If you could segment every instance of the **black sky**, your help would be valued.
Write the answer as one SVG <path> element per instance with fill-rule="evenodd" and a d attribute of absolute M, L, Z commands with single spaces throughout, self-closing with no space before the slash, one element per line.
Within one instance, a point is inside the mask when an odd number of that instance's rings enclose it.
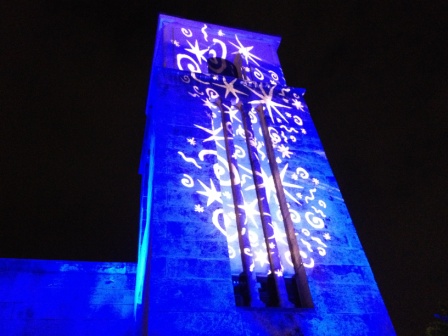
<path fill-rule="evenodd" d="M 136 261 L 140 183 L 138 170 L 145 118 L 144 114 L 158 12 L 196 20 L 281 36 L 280 58 L 288 85 L 307 88 L 306 99 L 322 141 L 398 334 L 403 335 L 422 335 L 441 298 L 448 299 L 448 199 L 447 195 L 448 81 L 448 6 L 446 1 L 411 2 L 399 1 L 366 2 L 360 1 L 333 2 L 293 1 L 289 4 L 277 1 L 203 2 L 172 2 L 168 5 L 154 4 L 149 1 L 18 1 L 0 2 L 0 257 L 83 260 Z"/>

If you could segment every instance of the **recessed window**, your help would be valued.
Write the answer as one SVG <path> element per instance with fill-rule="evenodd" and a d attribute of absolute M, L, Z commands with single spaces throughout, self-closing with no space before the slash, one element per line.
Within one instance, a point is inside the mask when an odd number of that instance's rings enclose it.
<path fill-rule="evenodd" d="M 224 177 L 224 168 L 220 167 L 222 175 L 221 182 L 221 190 L 223 197 L 223 220 L 226 227 L 231 261 L 232 279 L 237 306 L 294 308 L 295 307 L 311 307 L 312 303 L 292 223 L 288 223 L 289 213 L 267 126 L 264 118 L 263 105 L 251 106 L 248 101 L 229 101 L 218 98 L 215 102 L 214 112 L 219 116 L 213 120 L 215 130 L 222 127 L 225 140 L 225 147 L 217 148 L 221 163 L 226 161 L 228 174 Z"/>
<path fill-rule="evenodd" d="M 236 66 L 231 62 L 225 59 L 217 57 L 214 57 L 207 60 L 208 68 L 209 73 L 214 74 L 225 76 L 233 77 L 236 78 L 240 78 L 239 72 Z"/>

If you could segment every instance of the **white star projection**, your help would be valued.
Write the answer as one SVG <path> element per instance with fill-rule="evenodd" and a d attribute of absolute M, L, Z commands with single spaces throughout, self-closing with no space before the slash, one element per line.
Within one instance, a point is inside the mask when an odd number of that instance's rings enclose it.
<path fill-rule="evenodd" d="M 244 47 L 240 41 L 239 40 L 237 35 L 235 35 L 235 38 L 238 44 L 238 45 L 235 44 L 231 42 L 229 43 L 231 44 L 238 49 L 237 51 L 232 54 L 241 54 L 244 59 L 245 59 L 246 63 L 250 63 L 248 62 L 251 61 L 258 65 L 259 65 L 256 60 L 262 61 L 261 60 L 261 59 L 249 52 L 255 47 L 252 46 L 248 47 Z"/>
<path fill-rule="evenodd" d="M 195 55 L 200 65 L 201 64 L 203 59 L 206 63 L 207 59 L 204 56 L 205 53 L 209 50 L 208 48 L 206 49 L 200 50 L 199 45 L 198 47 L 198 42 L 196 39 L 194 47 L 187 39 L 187 42 L 190 46 L 190 48 L 185 50 L 190 52 Z"/>
<path fill-rule="evenodd" d="M 221 192 L 217 191 L 212 179 L 210 179 L 210 188 L 201 181 L 199 179 L 198 181 L 201 185 L 203 187 L 204 191 L 197 191 L 197 193 L 201 194 L 207 197 L 207 206 L 209 206 L 215 201 L 222 203 L 221 196 Z"/>
<path fill-rule="evenodd" d="M 263 182 L 260 186 L 260 187 L 265 189 L 267 197 L 268 203 L 271 199 L 271 194 L 275 194 L 276 193 L 276 189 L 274 181 L 273 176 L 266 173 L 262 167 L 261 170 L 261 174 L 260 172 L 256 173 L 261 177 Z M 255 190 L 255 184 L 254 186 L 253 184 L 248 187 L 245 188 L 245 190 Z"/>
<path fill-rule="evenodd" d="M 293 99 L 293 101 L 292 105 L 293 105 L 299 110 L 304 111 L 304 107 L 302 103 L 298 100 L 297 99 Z"/>
<path fill-rule="evenodd" d="M 197 212 L 201 213 L 204 212 L 204 208 L 199 204 L 198 204 L 194 206 L 194 210 Z"/>
<path fill-rule="evenodd" d="M 255 254 L 255 256 L 254 261 L 260 263 L 258 264 L 262 267 L 266 265 L 269 265 L 268 256 L 267 252 L 264 250 L 258 250 L 254 252 Z"/>
<path fill-rule="evenodd" d="M 227 35 L 220 30 L 216 30 L 204 24 L 203 29 L 188 29 L 184 28 L 174 31 L 170 42 L 177 47 L 183 46 L 175 50 L 178 69 L 199 73 L 208 73 L 207 58 L 219 58 L 231 61 L 240 54 L 242 59 L 241 69 L 247 79 L 259 80 L 262 78 L 270 78 L 274 84 L 284 80 L 280 69 L 280 75 L 270 67 L 264 69 L 263 59 L 252 52 L 257 49 L 257 45 L 247 46 L 243 45 L 238 34 Z M 230 52 L 227 51 L 230 47 Z"/>
<path fill-rule="evenodd" d="M 243 209 L 245 212 L 247 220 L 251 222 L 254 226 L 258 228 L 258 224 L 255 218 L 256 216 L 260 215 L 260 212 L 256 209 L 258 206 L 258 199 L 254 199 L 253 201 L 249 203 L 245 202 L 244 205 L 238 205 L 238 208 Z M 235 207 L 232 203 L 227 205 L 234 208 Z"/>
<path fill-rule="evenodd" d="M 289 147 L 287 147 L 282 144 L 278 146 L 277 149 L 282 155 L 283 158 L 288 157 L 286 158 L 290 158 L 293 153 L 289 151 Z"/>
<path fill-rule="evenodd" d="M 222 127 L 219 128 L 215 130 L 211 129 L 208 129 L 199 125 L 193 125 L 201 129 L 211 135 L 210 137 L 202 141 L 204 142 L 211 141 L 215 141 L 217 145 L 224 149 L 224 146 L 221 144 L 217 142 L 223 140 L 224 140 L 224 136 L 222 133 Z"/>
<path fill-rule="evenodd" d="M 247 95 L 247 94 L 235 89 L 233 85 L 238 79 L 236 78 L 229 83 L 227 83 L 227 81 L 225 77 L 223 77 L 223 84 L 220 84 L 214 83 L 214 85 L 222 87 L 224 87 L 226 90 L 224 97 L 224 98 L 228 98 L 227 97 L 230 92 L 235 98 L 239 98 L 238 97 L 237 93 Z"/>
<path fill-rule="evenodd" d="M 236 109 L 232 107 L 228 108 L 227 109 L 225 112 L 226 113 L 228 113 L 232 122 L 233 122 L 234 119 L 240 122 L 241 124 L 241 120 L 239 120 L 237 116 L 239 111 Z"/>
<path fill-rule="evenodd" d="M 272 86 L 269 92 L 270 93 L 266 93 L 263 87 L 259 88 L 261 89 L 261 94 L 253 89 L 249 88 L 252 92 L 260 98 L 262 99 L 258 100 L 254 100 L 249 103 L 254 104 L 263 104 L 269 112 L 269 116 L 274 124 L 274 118 L 272 112 L 273 109 L 277 114 L 279 116 L 286 122 L 288 122 L 288 121 L 285 117 L 278 109 L 278 107 L 288 108 L 292 108 L 291 107 L 280 104 L 273 101 L 273 92 L 276 86 Z"/>
<path fill-rule="evenodd" d="M 258 274 L 267 274 L 271 272 L 266 244 L 280 255 L 281 268 L 275 271 L 278 276 L 294 275 L 294 271 L 275 184 L 270 165 L 265 141 L 270 141 L 275 152 L 278 169 L 277 181 L 281 184 L 300 247 L 304 267 L 313 268 L 318 259 L 326 257 L 331 240 L 331 229 L 325 224 L 330 222 L 325 210 L 330 201 L 323 188 L 318 188 L 320 176 L 312 173 L 313 167 L 298 167 L 298 156 L 301 141 L 307 136 L 307 125 L 304 117 L 307 110 L 300 93 L 295 93 L 292 88 L 269 83 L 269 79 L 279 77 L 272 69 L 264 73 L 269 76 L 264 83 L 244 82 L 239 79 L 220 76 L 201 75 L 199 70 L 205 65 L 207 56 L 227 55 L 227 47 L 238 49 L 231 54 L 239 53 L 247 64 L 253 63 L 261 68 L 263 58 L 254 54 L 257 49 L 256 45 L 244 46 L 237 35 L 227 35 L 205 25 L 199 30 L 182 29 L 173 35 L 181 46 L 190 46 L 183 49 L 187 54 L 182 53 L 182 48 L 175 49 L 178 68 L 182 73 L 181 82 L 185 87 L 185 94 L 198 102 L 192 113 L 204 113 L 203 122 L 192 122 L 191 133 L 186 135 L 190 150 L 179 149 L 180 166 L 184 169 L 179 177 L 180 184 L 184 186 L 186 192 L 197 195 L 192 199 L 191 212 L 210 216 L 210 225 L 227 237 L 232 273 L 238 274 L 242 271 L 241 256 L 238 235 L 248 235 L 251 244 L 250 253 L 253 259 L 251 267 Z M 247 130 L 242 112 L 233 105 L 241 101 L 246 108 L 253 131 L 251 143 L 256 149 L 256 156 L 261 164 L 258 170 L 253 170 L 249 156 L 250 150 L 246 141 Z M 233 151 L 228 155 L 238 163 L 232 168 L 233 180 L 240 184 L 243 202 L 236 205 L 227 153 L 229 149 L 224 131 L 233 129 Z M 261 216 L 266 217 L 274 233 L 272 237 L 264 237 Z M 270 139 L 264 139 L 259 113 L 266 113 L 266 122 Z M 235 219 L 243 213 L 246 227 L 239 232 Z M 209 157 L 208 164 L 213 164 L 212 177 L 204 177 L 206 168 L 205 157 Z M 256 178 L 260 181 L 258 188 L 264 189 L 265 199 L 257 196 Z M 263 212 L 260 207 L 262 201 L 268 201 L 270 213 Z M 223 126 L 221 112 L 226 113 L 229 121 Z M 221 101 L 222 112 L 216 102 L 219 97 Z M 264 112 L 254 109 L 260 104 Z M 184 61 L 191 62 L 186 68 Z M 250 66 L 245 66 L 251 72 Z"/>

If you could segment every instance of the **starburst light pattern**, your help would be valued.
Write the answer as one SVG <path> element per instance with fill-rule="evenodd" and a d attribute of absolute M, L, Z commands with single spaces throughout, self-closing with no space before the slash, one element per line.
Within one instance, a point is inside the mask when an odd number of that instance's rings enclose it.
<path fill-rule="evenodd" d="M 194 47 L 187 39 L 187 42 L 190 46 L 190 48 L 186 48 L 185 50 L 190 52 L 195 55 L 200 65 L 202 62 L 202 60 L 207 61 L 204 55 L 209 49 L 208 48 L 206 49 L 200 50 L 199 45 L 198 47 L 198 42 L 196 39 Z"/>
<path fill-rule="evenodd" d="M 238 274 L 241 270 L 241 251 L 238 241 L 238 231 L 236 225 L 236 212 L 243 211 L 246 221 L 245 234 L 250 234 L 251 239 L 254 271 L 266 275 L 270 270 L 266 244 L 271 248 L 277 248 L 284 270 L 273 270 L 280 276 L 293 273 L 291 256 L 280 210 L 277 189 L 269 162 L 265 141 L 271 141 L 278 160 L 278 174 L 275 178 L 281 186 L 287 201 L 290 205 L 291 219 L 298 236 L 311 246 L 314 252 L 309 252 L 305 246 L 301 246 L 304 267 L 313 267 L 318 259 L 326 255 L 326 247 L 318 243 L 331 239 L 330 233 L 314 230 L 324 227 L 323 219 L 329 220 L 324 210 L 317 202 L 325 198 L 326 204 L 330 202 L 321 189 L 315 189 L 316 197 L 310 198 L 310 192 L 322 177 L 313 174 L 313 167 L 306 167 L 310 172 L 302 173 L 305 169 L 298 159 L 299 148 L 307 135 L 307 109 L 302 99 L 302 93 L 281 84 L 271 85 L 269 81 L 280 76 L 270 69 L 263 68 L 264 60 L 254 53 L 259 49 L 255 43 L 249 46 L 237 35 L 224 33 L 204 24 L 203 29 L 174 32 L 172 40 L 187 48 L 174 48 L 178 61 L 179 70 L 194 69 L 196 74 L 183 73 L 182 80 L 187 98 L 197 100 L 198 108 L 193 112 L 204 115 L 203 122 L 192 122 L 191 132 L 187 140 L 191 147 L 179 151 L 180 167 L 184 168 L 179 177 L 180 182 L 185 180 L 185 172 L 199 183 L 182 184 L 187 192 L 195 194 L 193 204 L 195 212 L 209 214 L 211 225 L 228 238 L 232 273 Z M 206 73 L 206 57 L 227 57 L 229 47 L 232 54 L 240 54 L 245 63 L 242 69 L 249 79 L 251 71 L 259 71 L 257 79 L 264 82 L 254 83 L 217 75 L 207 76 L 200 73 Z M 254 183 L 256 175 L 260 178 L 270 210 L 262 216 L 270 217 L 276 243 L 267 242 L 262 229 L 260 203 Z M 257 149 L 256 156 L 260 162 L 259 171 L 253 171 L 247 150 L 246 133 L 241 110 L 231 105 L 240 102 L 249 115 L 254 134 L 250 141 Z M 244 202 L 235 207 L 231 185 L 231 171 L 229 167 L 228 156 L 236 161 L 240 176 L 234 176 L 241 186 Z M 232 127 L 234 146 L 245 150 L 227 154 L 226 139 L 223 132 Z M 265 139 L 259 114 L 264 114 L 264 121 L 271 131 L 272 139 Z M 231 121 L 223 127 L 222 113 Z M 222 112 L 215 102 L 218 96 L 221 100 Z M 214 179 L 205 177 L 207 172 L 214 174 Z M 263 112 L 254 108 L 262 104 Z M 207 163 L 213 165 L 213 169 L 207 169 Z M 188 96 L 188 91 L 198 94 Z M 307 202 L 300 202 L 307 195 Z M 206 154 L 211 160 L 203 160 Z"/>
<path fill-rule="evenodd" d="M 202 191 L 198 191 L 196 192 L 207 197 L 207 206 L 209 206 L 215 201 L 222 203 L 221 196 L 221 192 L 217 191 L 212 179 L 210 179 L 210 188 L 201 181 L 199 179 L 198 182 L 200 183 L 204 190 Z"/>
<path fill-rule="evenodd" d="M 272 122 L 274 123 L 274 117 L 272 113 L 272 110 L 274 110 L 280 118 L 287 122 L 288 122 L 284 115 L 280 112 L 278 108 L 280 107 L 287 108 L 291 108 L 288 106 L 277 103 L 273 101 L 273 93 L 275 86 L 271 86 L 269 93 L 266 93 L 263 87 L 260 88 L 261 92 L 261 94 L 257 92 L 257 91 L 250 88 L 249 88 L 254 94 L 260 98 L 260 100 L 254 100 L 249 103 L 252 104 L 263 104 L 268 111 Z"/>
<path fill-rule="evenodd" d="M 194 210 L 195 212 L 199 212 L 200 213 L 204 212 L 204 208 L 199 204 L 197 204 L 196 206 L 195 204 Z"/>
<path fill-rule="evenodd" d="M 244 47 L 240 41 L 239 40 L 237 35 L 235 35 L 235 38 L 238 44 L 238 45 L 235 44 L 231 42 L 229 43 L 231 44 L 238 49 L 237 51 L 232 54 L 241 54 L 244 59 L 245 59 L 247 65 L 248 64 L 250 60 L 251 61 L 257 65 L 259 65 L 259 64 L 256 60 L 262 61 L 261 60 L 261 59 L 250 52 L 254 47 L 252 46 L 248 47 Z"/>
<path fill-rule="evenodd" d="M 238 90 L 234 88 L 234 84 L 238 79 L 236 78 L 229 83 L 227 81 L 226 77 L 223 77 L 223 84 L 213 83 L 214 85 L 225 88 L 226 90 L 224 96 L 224 98 L 228 98 L 227 97 L 230 92 L 234 97 L 238 99 L 238 95 L 236 94 L 240 94 L 247 95 L 247 94 Z"/>
<path fill-rule="evenodd" d="M 299 110 L 304 111 L 304 107 L 302 103 L 298 100 L 297 99 L 293 99 L 293 101 L 292 105 L 296 107 Z"/>
<path fill-rule="evenodd" d="M 293 152 L 289 151 L 289 147 L 287 147 L 282 144 L 278 146 L 277 149 L 282 155 L 282 158 L 286 158 L 284 157 L 290 158 L 292 154 L 292 153 Z"/>

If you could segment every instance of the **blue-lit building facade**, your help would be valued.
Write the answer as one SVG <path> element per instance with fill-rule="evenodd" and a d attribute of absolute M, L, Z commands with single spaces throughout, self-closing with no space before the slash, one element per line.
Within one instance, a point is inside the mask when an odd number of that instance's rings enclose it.
<path fill-rule="evenodd" d="M 159 22 L 147 108 L 147 123 L 141 170 L 143 178 L 142 211 L 136 293 L 136 310 L 142 330 L 151 335 L 394 335 L 393 327 L 304 100 L 305 90 L 288 86 L 276 54 L 281 38 L 161 15 Z"/>
<path fill-rule="evenodd" d="M 0 259 L 0 335 L 280 335 L 395 335 L 391 321 L 320 141 L 304 99 L 305 90 L 287 86 L 277 54 L 281 38 L 162 15 L 159 19 L 146 113 L 147 120 L 140 169 L 142 177 L 141 214 L 137 263 L 107 263 Z"/>

